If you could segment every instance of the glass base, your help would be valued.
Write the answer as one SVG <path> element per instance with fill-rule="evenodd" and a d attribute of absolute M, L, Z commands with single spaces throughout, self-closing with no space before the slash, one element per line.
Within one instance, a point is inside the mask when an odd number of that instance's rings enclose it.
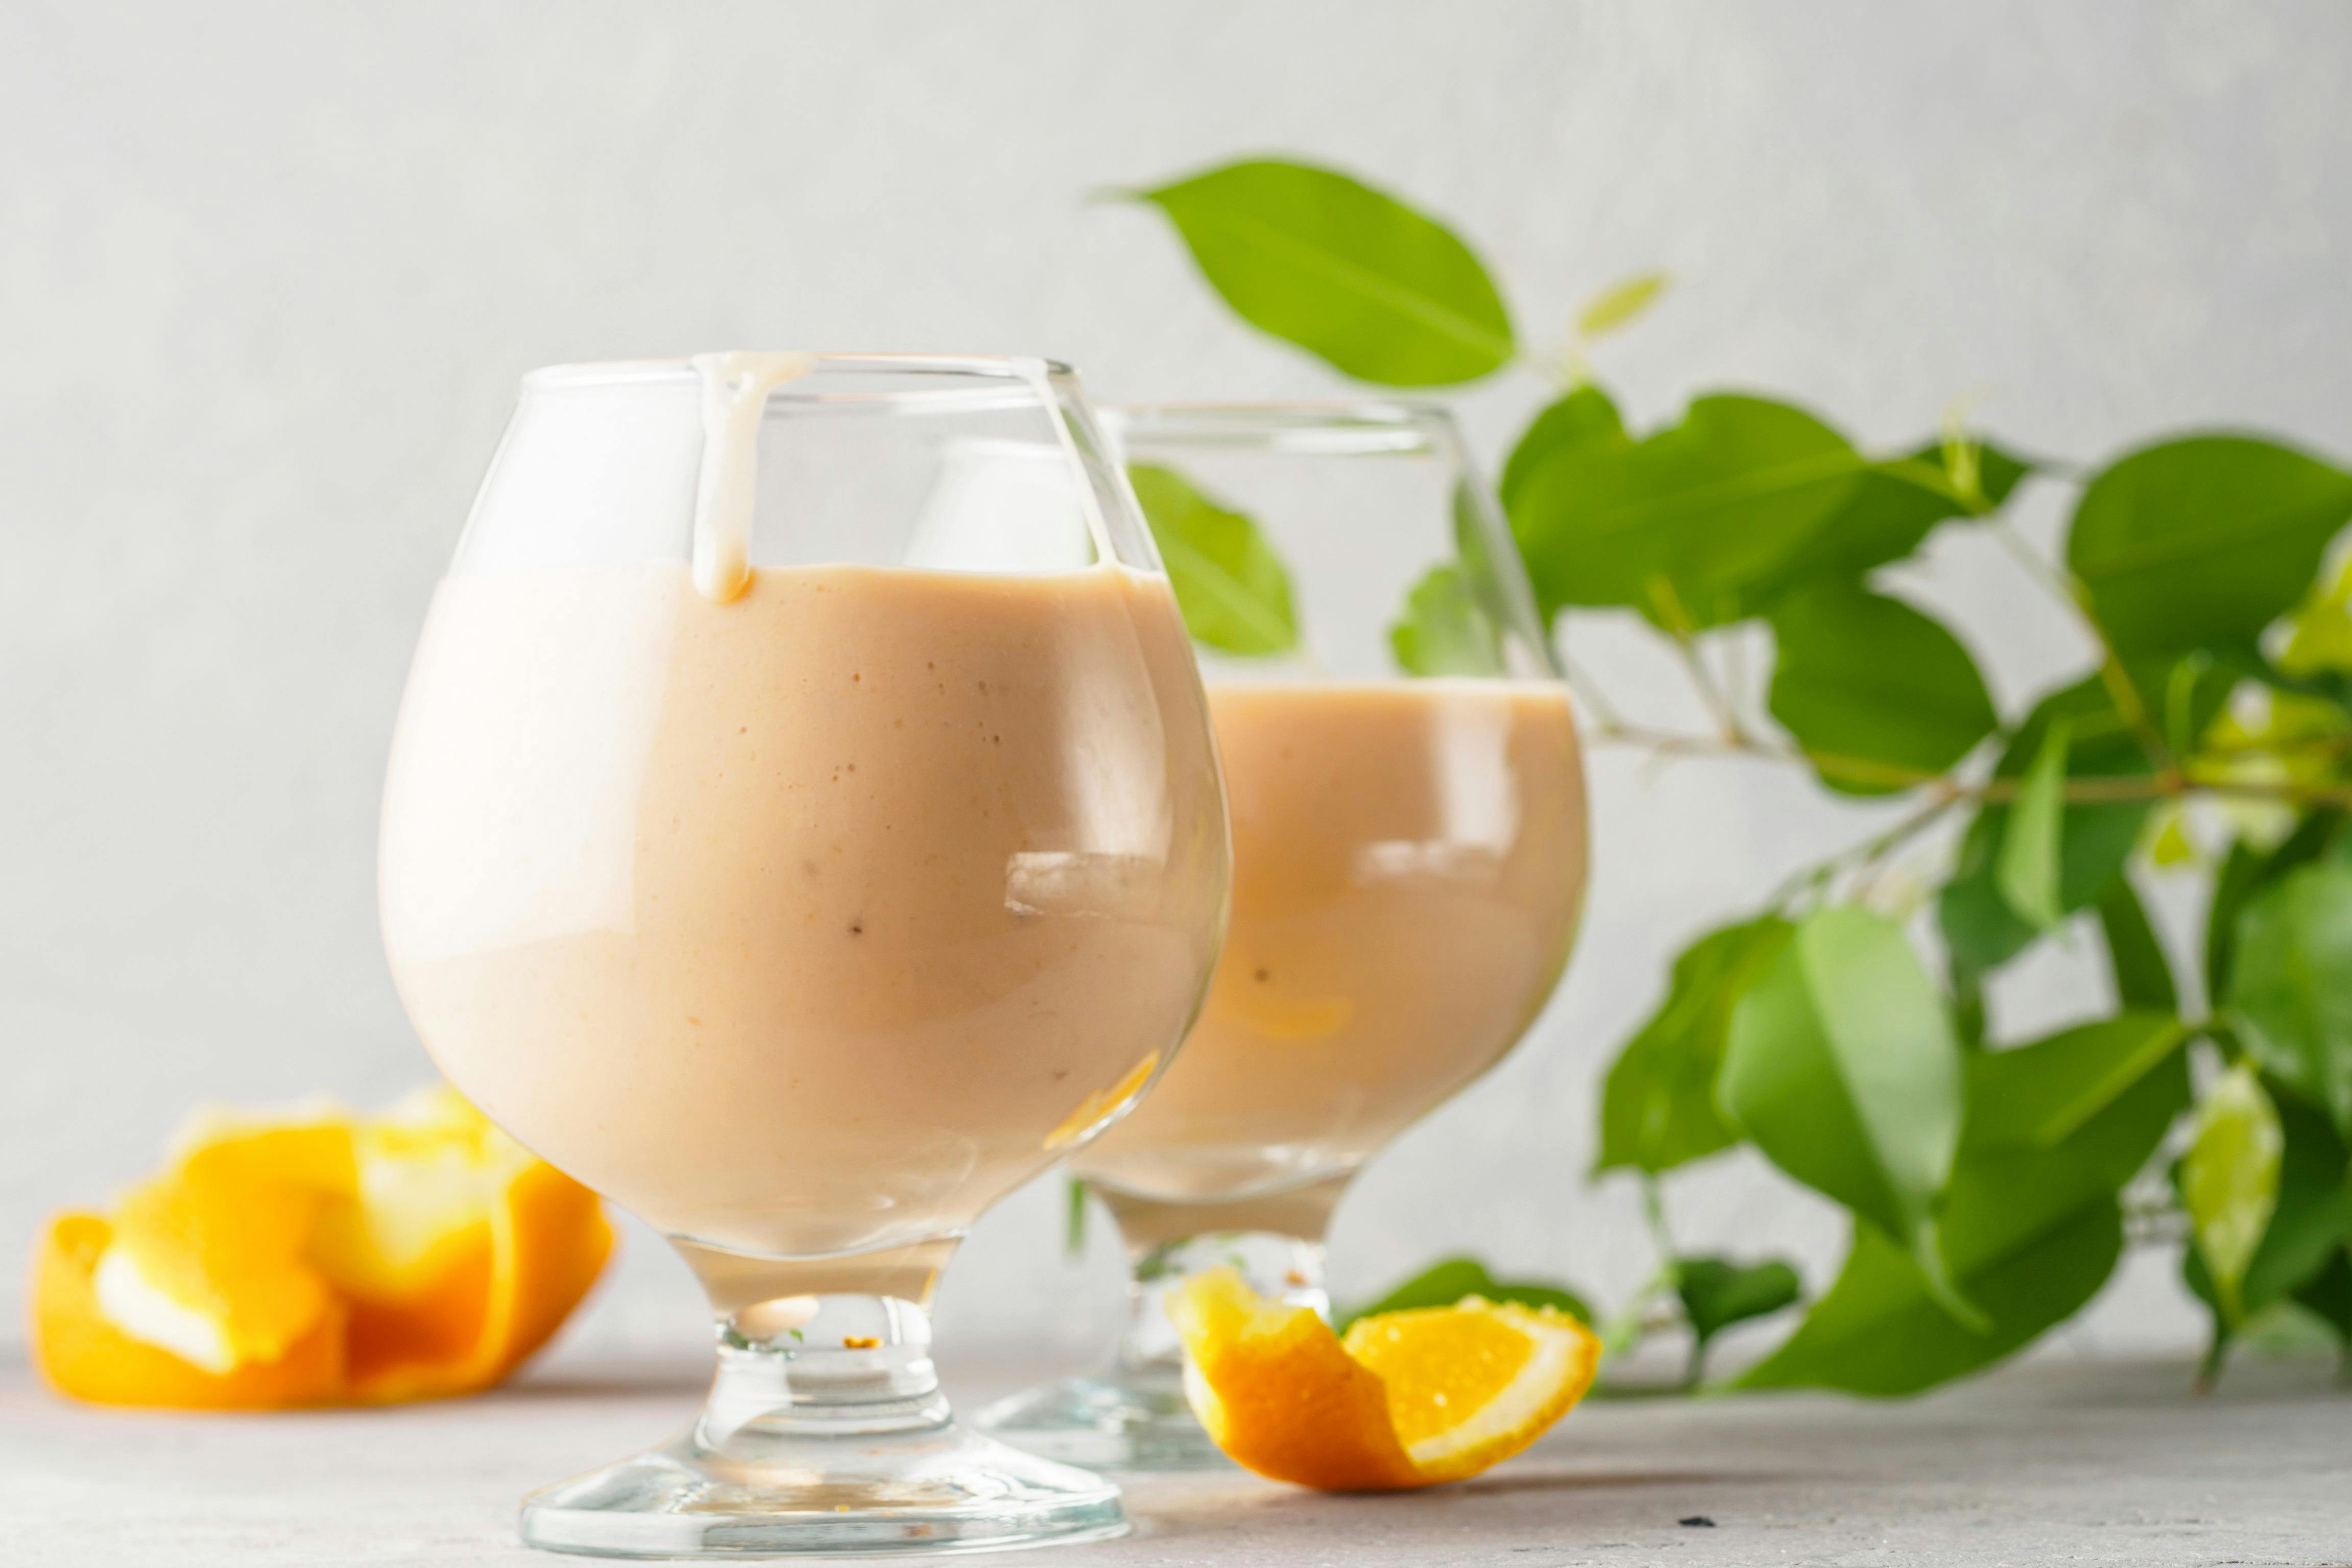
<path fill-rule="evenodd" d="M 785 1291 L 792 1283 L 823 1281 L 840 1265 L 739 1258 L 720 1268 L 707 1245 L 681 1246 L 722 1309 L 712 1392 L 696 1424 L 667 1445 L 530 1495 L 522 1505 L 518 1529 L 526 1545 L 558 1552 L 616 1558 L 713 1558 L 966 1552 L 1108 1539 L 1129 1530 L 1115 1484 L 969 1431 L 952 1420 L 928 1354 L 929 1322 L 920 1301 L 882 1295 Z"/>
<path fill-rule="evenodd" d="M 967 1552 L 1110 1539 L 1129 1530 L 1117 1487 L 1095 1476 L 1025 1453 L 947 1423 L 926 1434 L 894 1433 L 845 1457 L 837 1439 L 762 1442 L 750 1454 L 735 1443 L 718 1449 L 701 1440 L 699 1428 L 664 1447 L 533 1494 L 522 1505 L 519 1529 L 525 1544 L 554 1552 L 617 1558 L 692 1558 Z"/>
<path fill-rule="evenodd" d="M 1234 1469 L 1201 1427 L 1187 1403 L 1178 1369 L 1163 1366 L 1131 1368 L 1114 1366 L 1095 1375 L 1066 1377 L 1000 1400 L 978 1412 L 973 1423 L 1034 1454 L 1094 1469 L 1154 1472 Z"/>

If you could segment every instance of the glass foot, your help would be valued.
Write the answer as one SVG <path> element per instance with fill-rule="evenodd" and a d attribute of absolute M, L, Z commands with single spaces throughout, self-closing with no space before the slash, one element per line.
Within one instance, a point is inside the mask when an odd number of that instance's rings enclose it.
<path fill-rule="evenodd" d="M 689 1430 L 665 1446 L 530 1495 L 522 1504 L 519 1531 L 525 1544 L 551 1551 L 616 1558 L 702 1558 L 966 1552 L 1108 1539 L 1129 1530 L 1117 1487 L 1102 1478 L 1028 1454 L 968 1430 L 952 1420 L 928 1354 L 929 1320 L 917 1301 L 853 1294 L 799 1294 L 734 1305 L 720 1324 L 715 1379 L 707 1406 Z"/>
<path fill-rule="evenodd" d="M 1179 1371 L 1171 1366 L 1136 1368 L 1115 1367 L 1096 1375 L 1067 1377 L 1034 1387 L 986 1406 L 973 1418 L 974 1424 L 1034 1454 L 1095 1469 L 1146 1472 L 1234 1469 L 1200 1426 L 1184 1397 Z"/>
<path fill-rule="evenodd" d="M 522 1505 L 519 1530 L 527 1545 L 557 1552 L 618 1558 L 741 1557 L 964 1552 L 1110 1539 L 1129 1530 L 1117 1487 L 1099 1478 L 1013 1448 L 949 1423 L 923 1437 L 901 1433 L 845 1458 L 835 1438 L 709 1446 L 699 1427 L 668 1445 L 531 1495 Z"/>

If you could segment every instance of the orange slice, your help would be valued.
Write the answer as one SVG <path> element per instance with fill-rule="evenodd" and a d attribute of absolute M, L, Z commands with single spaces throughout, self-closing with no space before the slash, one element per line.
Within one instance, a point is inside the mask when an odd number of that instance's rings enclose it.
<path fill-rule="evenodd" d="M 131 1192 L 111 1219 L 78 1214 L 58 1220 L 36 1264 L 35 1358 L 59 1391 L 104 1403 L 210 1407 L 384 1402 L 467 1392 L 496 1384 L 548 1339 L 593 1282 L 611 1249 L 612 1235 L 594 1197 L 517 1146 L 446 1088 L 413 1097 L 382 1118 L 356 1119 L 331 1108 L 292 1116 L 206 1111 L 191 1121 L 169 1171 Z"/>
<path fill-rule="evenodd" d="M 1326 1490 L 1392 1490 L 1431 1485 L 1475 1475 L 1526 1448 L 1570 1409 L 1590 1386 L 1598 1365 L 1600 1341 L 1578 1321 L 1551 1308 L 1532 1309 L 1471 1297 L 1452 1307 L 1412 1310 L 1359 1319 L 1342 1342 L 1313 1311 L 1260 1298 L 1231 1269 L 1216 1269 L 1191 1280 L 1171 1306 L 1188 1354 L 1186 1392 L 1206 1431 L 1231 1458 L 1258 1474 Z"/>

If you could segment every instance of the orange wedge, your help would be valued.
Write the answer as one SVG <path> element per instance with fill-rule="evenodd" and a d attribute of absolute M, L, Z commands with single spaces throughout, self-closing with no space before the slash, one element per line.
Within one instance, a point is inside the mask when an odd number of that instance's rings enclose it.
<path fill-rule="evenodd" d="M 382 1117 L 360 1119 L 329 1107 L 294 1116 L 210 1112 L 193 1119 L 166 1173 L 131 1191 L 111 1217 L 67 1215 L 54 1223 L 37 1260 L 33 1293 L 35 1360 L 58 1391 L 95 1402 L 201 1408 L 254 1408 L 403 1400 L 467 1392 L 496 1384 L 548 1339 L 593 1282 L 611 1249 L 612 1235 L 594 1197 L 509 1141 L 451 1090 L 418 1094 Z"/>
<path fill-rule="evenodd" d="M 1469 1298 L 1452 1307 L 1411 1310 L 1358 1319 L 1343 1341 L 1313 1312 L 1255 1295 L 1234 1270 L 1217 1268 L 1190 1280 L 1171 1308 L 1187 1350 L 1186 1388 L 1195 1413 L 1221 1448 L 1244 1467 L 1274 1479 L 1335 1492 L 1403 1490 L 1465 1479 L 1521 1451 L 1566 1414 L 1590 1387 L 1599 1362 L 1599 1339 L 1566 1313 Z"/>

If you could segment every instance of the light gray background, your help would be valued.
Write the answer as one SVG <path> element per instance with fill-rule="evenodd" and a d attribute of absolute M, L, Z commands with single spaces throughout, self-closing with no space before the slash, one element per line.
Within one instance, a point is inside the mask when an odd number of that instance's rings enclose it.
<path fill-rule="evenodd" d="M 1957 395 L 2018 445 L 2086 460 L 2167 426 L 2238 421 L 2352 447 L 2352 11 L 2338 4 L 1821 5 L 1476 3 L 954 4 L 4 4 L 0 24 L 0 1248 L 22 1258 L 46 1210 L 98 1198 L 146 1166 L 194 1100 L 387 1099 L 426 1076 L 376 945 L 372 858 L 386 738 L 416 625 L 524 369 L 547 361 L 780 345 L 1046 352 L 1077 362 L 1100 397 L 1328 394 L 1332 376 L 1230 319 L 1152 213 L 1082 199 L 1259 149 L 1351 166 L 1454 220 L 1506 282 L 1526 335 L 1548 341 L 1596 286 L 1656 264 L 1683 280 L 1654 317 L 1603 350 L 1601 368 L 1644 423 L 1712 384 L 1776 388 L 1881 444 L 1921 436 Z M 1630 1192 L 1588 1182 L 1597 1078 L 1685 938 L 1876 821 L 1760 766 L 1596 758 L 1597 870 L 1583 946 L 1559 999 L 1516 1058 L 1378 1161 L 1340 1213 L 1334 1274 L 1354 1294 L 1444 1249 L 1621 1294 L 1650 1266 Z M 1057 1258 L 1057 1194 L 1042 1184 L 991 1217 L 950 1276 L 942 1333 L 1080 1352 L 1116 1312 L 1117 1265 L 1101 1238 L 1081 1265 Z M 1907 589 L 1954 612 L 2011 706 L 2084 656 L 2074 633 L 1981 539 L 1958 538 Z M 1818 1286 L 1838 1253 L 1836 1218 L 1737 1159 L 1675 1186 L 1674 1221 L 1694 1245 L 1795 1249 Z M 641 1233 L 579 1334 L 689 1349 L 701 1341 L 677 1267 Z M 2197 1325 L 2158 1251 L 2141 1254 L 2062 1351 L 2186 1343 Z M 2035 963 L 1997 998 L 2011 1034 L 2102 1006 L 2105 980 L 2083 950 Z M 1605 622 L 1575 640 L 1630 706 L 1671 721 L 1690 711 L 1654 654 Z M 1518 371 L 1461 397 L 1475 442 L 1491 459 L 1544 392 Z M 2065 498 L 2045 486 L 2023 515 L 2046 538 Z"/>

